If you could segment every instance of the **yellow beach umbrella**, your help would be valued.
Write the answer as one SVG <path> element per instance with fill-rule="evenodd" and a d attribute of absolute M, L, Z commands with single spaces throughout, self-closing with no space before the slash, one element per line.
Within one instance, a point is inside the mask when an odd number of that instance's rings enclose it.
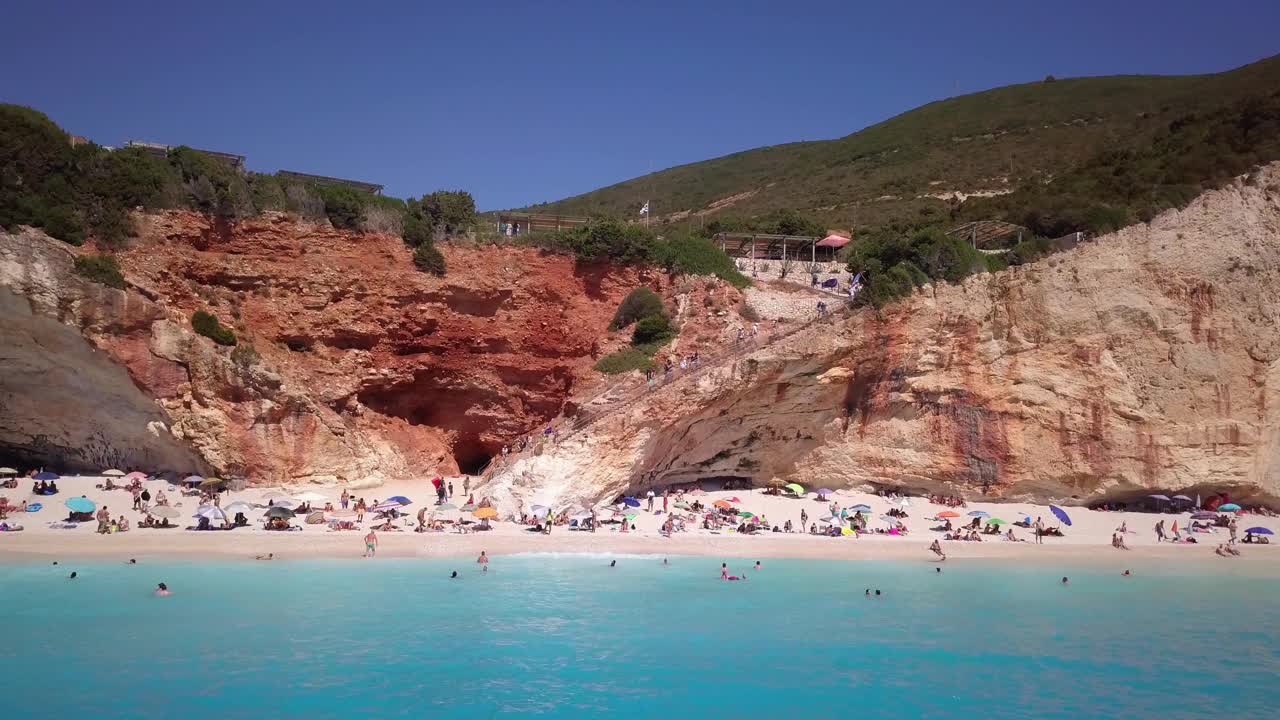
<path fill-rule="evenodd" d="M 490 507 L 482 507 L 477 509 L 471 514 L 478 519 L 496 518 L 498 514 L 494 508 Z"/>
<path fill-rule="evenodd" d="M 800 485 L 796 483 L 791 483 L 784 486 L 799 496 L 805 493 L 805 489 Z"/>

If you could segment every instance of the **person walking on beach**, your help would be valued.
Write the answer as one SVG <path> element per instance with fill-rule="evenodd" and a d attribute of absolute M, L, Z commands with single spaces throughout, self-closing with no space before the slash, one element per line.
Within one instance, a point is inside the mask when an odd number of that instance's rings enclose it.
<path fill-rule="evenodd" d="M 648 512 L 652 513 L 654 509 L 655 495 L 655 491 L 651 488 L 646 492 L 647 504 L 647 508 Z"/>
<path fill-rule="evenodd" d="M 448 497 L 453 497 L 454 493 L 454 488 L 452 482 L 448 482 Z"/>
<path fill-rule="evenodd" d="M 376 555 L 376 552 L 378 541 L 375 531 L 371 529 L 364 539 L 365 545 L 365 552 L 364 557 L 372 557 Z"/>
<path fill-rule="evenodd" d="M 806 511 L 803 508 L 800 514 L 800 526 L 802 529 L 808 526 L 808 516 Z"/>
<path fill-rule="evenodd" d="M 668 506 L 669 500 L 669 496 L 670 492 L 668 487 L 668 489 L 664 489 L 663 496 L 662 494 L 663 511 L 665 514 L 669 512 Z"/>
<path fill-rule="evenodd" d="M 1043 537 L 1044 525 L 1041 517 L 1037 517 L 1034 527 L 1037 545 L 1043 543 Z"/>
<path fill-rule="evenodd" d="M 470 476 L 465 476 L 463 481 L 464 489 L 464 495 L 470 495 Z"/>
<path fill-rule="evenodd" d="M 1160 520 L 1155 524 L 1154 529 L 1157 538 L 1157 542 L 1163 542 L 1165 536 L 1164 529 L 1164 521 Z"/>
<path fill-rule="evenodd" d="M 1236 543 L 1237 539 L 1238 526 L 1236 517 L 1233 516 L 1229 522 L 1228 527 L 1231 543 Z"/>
<path fill-rule="evenodd" d="M 362 522 L 364 518 L 364 515 L 367 509 L 364 498 L 358 498 L 355 506 L 356 518 L 356 522 Z"/>

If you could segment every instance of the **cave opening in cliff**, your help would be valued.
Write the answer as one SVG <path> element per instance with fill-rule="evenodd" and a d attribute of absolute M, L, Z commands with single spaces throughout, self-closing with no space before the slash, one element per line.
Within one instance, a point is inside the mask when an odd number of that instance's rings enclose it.
<path fill-rule="evenodd" d="M 460 472 L 469 475 L 477 475 L 486 467 L 494 455 L 489 446 L 475 433 L 459 433 L 453 444 L 453 453 Z"/>

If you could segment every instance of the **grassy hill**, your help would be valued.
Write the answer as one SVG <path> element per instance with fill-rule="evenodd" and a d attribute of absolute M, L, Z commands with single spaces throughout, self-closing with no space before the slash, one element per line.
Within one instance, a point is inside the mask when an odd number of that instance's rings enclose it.
<path fill-rule="evenodd" d="M 682 225 L 689 215 L 744 218 L 795 208 L 830 226 L 851 227 L 911 223 L 945 218 L 949 208 L 941 197 L 951 192 L 1005 192 L 1050 181 L 1108 152 L 1145 148 L 1176 122 L 1255 96 L 1271 95 L 1280 85 L 1280 55 L 1225 73 L 1190 76 L 1124 76 L 1060 79 L 1010 86 L 930 103 L 839 139 L 769 146 L 665 170 L 564 200 L 532 206 L 529 211 L 632 216 L 643 199 L 651 200 L 657 216 Z"/>

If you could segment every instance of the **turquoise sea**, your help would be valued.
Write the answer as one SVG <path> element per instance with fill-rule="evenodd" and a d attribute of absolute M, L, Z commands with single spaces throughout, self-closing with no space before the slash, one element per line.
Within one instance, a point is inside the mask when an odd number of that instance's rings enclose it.
<path fill-rule="evenodd" d="M 1203 567 L 1138 570 L 1135 576 L 1008 564 L 950 564 L 938 575 L 932 564 L 771 560 L 757 573 L 748 561 L 732 561 L 731 571 L 750 575 L 747 582 L 720 582 L 718 558 L 673 557 L 666 568 L 653 556 L 498 556 L 483 576 L 471 560 L 380 559 L 367 561 L 74 563 L 2 565 L 0 664 L 7 718 L 221 718 L 499 717 L 728 718 L 860 717 L 935 718 L 1181 718 L 1274 716 L 1280 697 L 1280 580 L 1217 576 Z M 151 596 L 160 580 L 172 588 L 171 598 Z M 865 588 L 881 589 L 882 597 L 864 597 Z"/>

